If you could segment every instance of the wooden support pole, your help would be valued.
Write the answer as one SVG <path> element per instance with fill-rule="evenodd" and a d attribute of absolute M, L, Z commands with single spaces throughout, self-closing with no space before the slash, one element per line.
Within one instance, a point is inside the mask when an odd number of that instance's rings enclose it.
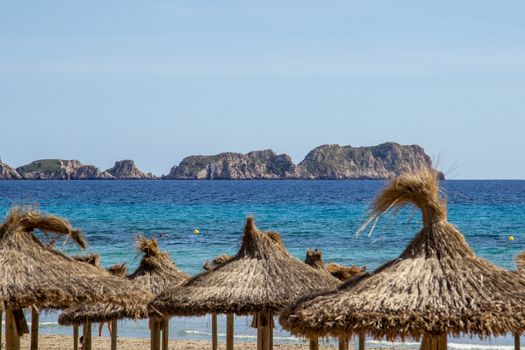
<path fill-rule="evenodd" d="M 226 335 L 226 350 L 233 350 L 234 348 L 234 315 L 230 313 L 228 314 L 227 314 Z"/>
<path fill-rule="evenodd" d="M 38 339 L 39 317 L 39 312 L 34 306 L 32 307 L 31 308 L 31 334 L 30 349 L 33 350 L 38 350 Z"/>
<path fill-rule="evenodd" d="M 155 350 L 155 324 L 154 320 L 150 318 L 149 320 L 150 338 L 150 350 Z"/>
<path fill-rule="evenodd" d="M 169 338 L 169 320 L 167 317 L 162 320 L 162 350 L 168 350 Z"/>
<path fill-rule="evenodd" d="M 319 350 L 319 343 L 318 338 L 314 338 L 316 339 L 310 339 L 309 344 L 309 350 Z"/>
<path fill-rule="evenodd" d="M 447 336 L 446 334 L 444 335 L 436 336 L 424 335 L 422 340 L 420 349 L 423 350 L 447 350 L 448 344 Z"/>
<path fill-rule="evenodd" d="M 346 335 L 344 336 L 340 336 L 339 339 L 339 345 L 338 349 L 341 350 L 348 350 L 348 339 Z"/>
<path fill-rule="evenodd" d="M 92 350 L 92 327 L 91 322 L 85 322 L 83 328 L 83 346 L 82 350 Z"/>
<path fill-rule="evenodd" d="M 0 348 L 1 348 L 5 345 L 2 341 L 2 331 L 3 327 L 2 323 L 3 317 L 3 310 L 0 304 Z"/>
<path fill-rule="evenodd" d="M 447 350 L 448 346 L 447 341 L 448 343 L 447 335 L 443 335 L 437 338 L 437 350 Z"/>
<path fill-rule="evenodd" d="M 361 350 L 365 350 L 365 343 L 366 339 L 365 334 L 364 332 L 360 332 L 359 335 L 359 342 L 358 349 Z"/>
<path fill-rule="evenodd" d="M 14 314 L 10 308 L 6 308 L 6 350 L 20 350 L 20 338 L 17 331 L 15 323 Z"/>
<path fill-rule="evenodd" d="M 273 318 L 271 313 L 268 313 L 267 316 L 267 350 L 273 350 Z"/>
<path fill-rule="evenodd" d="M 520 350 L 520 334 L 516 334 L 518 333 L 514 334 L 514 344 L 515 350 Z"/>
<path fill-rule="evenodd" d="M 111 350 L 117 350 L 117 340 L 118 328 L 118 324 L 117 320 L 108 321 L 111 323 L 111 330 L 110 334 L 111 338 Z"/>
<path fill-rule="evenodd" d="M 217 314 L 213 313 L 212 316 L 212 350 L 217 350 L 218 348 L 217 326 Z"/>
<path fill-rule="evenodd" d="M 265 322 L 264 321 L 264 317 L 263 313 L 260 312 L 256 314 L 257 320 L 257 350 L 266 350 L 267 339 Z"/>
<path fill-rule="evenodd" d="M 74 324 L 76 325 L 73 325 L 73 350 L 78 350 L 78 339 L 79 335 L 78 331 L 79 329 L 78 325 Z"/>

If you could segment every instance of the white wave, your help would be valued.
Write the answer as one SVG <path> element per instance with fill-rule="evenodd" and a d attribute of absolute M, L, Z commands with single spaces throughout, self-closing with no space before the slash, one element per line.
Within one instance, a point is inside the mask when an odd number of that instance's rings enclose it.
<path fill-rule="evenodd" d="M 213 335 L 209 332 L 207 332 L 196 330 L 192 330 L 186 329 L 181 331 L 186 334 L 201 335 L 205 336 L 209 336 Z M 256 335 L 240 334 L 236 334 L 235 333 L 234 338 L 243 339 L 256 339 L 257 337 Z M 286 337 L 274 336 L 275 341 L 276 340 L 290 340 L 301 341 L 297 338 L 292 336 Z M 226 333 L 217 333 L 218 338 L 219 337 L 226 337 Z"/>

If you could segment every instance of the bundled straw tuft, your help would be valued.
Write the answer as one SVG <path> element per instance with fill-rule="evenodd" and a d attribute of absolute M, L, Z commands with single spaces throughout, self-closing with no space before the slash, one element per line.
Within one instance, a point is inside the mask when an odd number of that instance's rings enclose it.
<path fill-rule="evenodd" d="M 315 268 L 319 270 L 325 270 L 324 262 L 323 259 L 323 255 L 321 251 L 317 249 L 312 250 L 308 249 L 307 248 L 306 253 L 305 262 L 306 264 Z"/>
<path fill-rule="evenodd" d="M 119 263 L 121 264 L 116 264 L 107 268 L 107 271 L 111 274 L 115 276 L 124 277 L 127 275 L 128 271 L 128 270 L 125 263 Z"/>
<path fill-rule="evenodd" d="M 74 256 L 73 259 L 79 262 L 87 263 L 88 264 L 96 267 L 100 267 L 100 256 L 97 254 L 90 254 L 92 255 L 78 256 Z"/>
<path fill-rule="evenodd" d="M 58 236 L 64 236 L 71 239 L 82 248 L 87 248 L 87 243 L 80 231 L 81 230 L 74 229 L 68 221 L 62 218 L 55 216 L 42 214 L 36 210 L 32 209 L 24 209 L 20 207 L 15 207 L 10 212 L 4 223 L 0 229 L 0 237 L 5 234 L 11 232 L 15 232 L 17 228 L 26 232 L 30 233 L 37 229 L 47 234 L 52 233 Z"/>
<path fill-rule="evenodd" d="M 439 197 L 439 173 L 433 170 L 429 170 L 414 174 L 406 174 L 393 179 L 390 183 L 381 193 L 374 202 L 373 209 L 373 215 L 377 216 L 392 209 L 398 209 L 405 205 L 412 204 L 419 208 L 422 212 L 424 225 L 426 226 L 447 219 L 445 200 Z"/>
<path fill-rule="evenodd" d="M 161 253 L 156 239 L 147 239 L 143 236 L 139 236 L 136 240 L 136 245 L 137 251 L 140 253 L 144 253 L 145 257 L 153 256 L 157 256 Z"/>

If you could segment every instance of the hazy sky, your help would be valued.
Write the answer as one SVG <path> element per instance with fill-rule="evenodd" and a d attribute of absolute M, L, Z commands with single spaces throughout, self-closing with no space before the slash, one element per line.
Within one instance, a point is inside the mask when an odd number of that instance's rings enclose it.
<path fill-rule="evenodd" d="M 0 158 L 15 167 L 40 158 L 74 158 L 107 169 L 118 159 L 133 158 L 142 170 L 165 174 L 186 155 L 271 148 L 280 153 L 288 153 L 298 163 L 313 147 L 326 143 L 372 145 L 387 141 L 421 145 L 433 158 L 440 158 L 440 168 L 452 178 L 525 178 L 525 1 L 516 1 L 289 1 L 106 1 L 19 1 L 0 2 Z"/>

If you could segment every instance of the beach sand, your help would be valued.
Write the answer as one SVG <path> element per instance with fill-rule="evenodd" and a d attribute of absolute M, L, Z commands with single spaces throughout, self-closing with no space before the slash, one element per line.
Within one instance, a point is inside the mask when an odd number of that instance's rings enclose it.
<path fill-rule="evenodd" d="M 42 334 L 39 337 L 39 348 L 45 350 L 65 350 L 73 348 L 71 336 Z M 170 350 L 211 350 L 211 341 L 197 340 L 174 340 L 170 340 L 169 347 Z M 119 338 L 117 348 L 121 350 L 150 350 L 150 345 L 149 339 L 131 338 Z M 93 350 L 106 350 L 110 349 L 110 337 L 95 337 L 92 338 Z M 274 344 L 274 349 L 287 350 L 308 350 L 309 348 L 307 343 L 303 344 Z M 256 350 L 256 342 L 239 342 L 235 344 L 235 349 L 250 350 Z M 29 349 L 30 336 L 26 335 L 21 338 L 21 348 L 25 349 Z M 337 348 L 337 343 L 333 341 L 330 345 L 320 343 L 319 349 L 332 350 Z M 224 350 L 226 345 L 219 342 L 219 349 Z"/>

